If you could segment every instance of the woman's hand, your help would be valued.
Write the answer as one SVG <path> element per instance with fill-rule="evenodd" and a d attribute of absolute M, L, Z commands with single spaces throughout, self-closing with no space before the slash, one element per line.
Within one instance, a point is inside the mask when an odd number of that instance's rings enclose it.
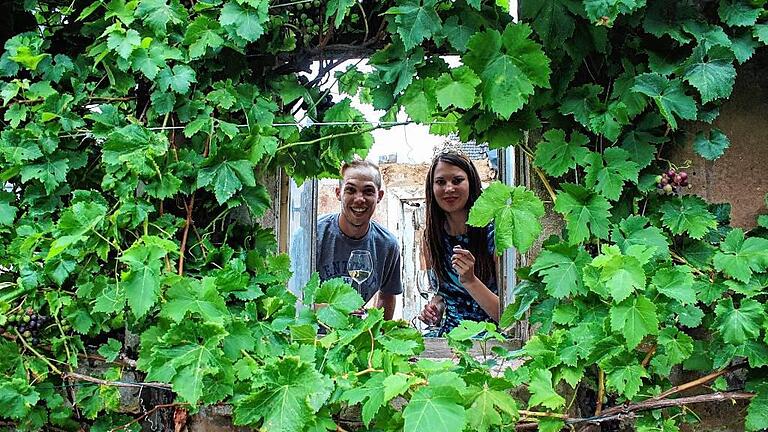
<path fill-rule="evenodd" d="M 430 302 L 426 305 L 420 314 L 419 317 L 420 320 L 428 325 L 436 325 L 440 323 L 445 308 L 445 304 L 441 296 L 435 295 Z"/>
<path fill-rule="evenodd" d="M 453 251 L 454 253 L 451 258 L 451 263 L 454 270 L 458 273 L 460 282 L 464 284 L 471 282 L 477 279 L 474 273 L 475 258 L 469 250 L 464 249 L 460 246 L 454 246 Z"/>

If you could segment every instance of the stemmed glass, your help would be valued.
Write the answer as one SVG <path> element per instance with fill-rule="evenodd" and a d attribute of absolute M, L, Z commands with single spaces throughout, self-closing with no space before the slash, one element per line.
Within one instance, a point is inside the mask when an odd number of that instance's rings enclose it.
<path fill-rule="evenodd" d="M 420 295 L 423 299 L 427 300 L 427 304 L 431 303 L 436 295 L 438 294 L 439 289 L 439 285 L 435 283 L 432 283 L 433 275 L 434 270 L 430 269 L 428 270 L 419 270 L 416 279 L 416 287 Z M 442 326 L 443 318 L 445 313 L 443 310 L 443 314 L 440 317 L 437 323 L 427 324 L 426 331 L 430 331 L 440 329 Z"/>
<path fill-rule="evenodd" d="M 362 294 L 360 288 L 361 284 L 369 278 L 373 270 L 373 263 L 371 253 L 367 250 L 353 250 L 350 255 L 347 265 L 347 270 L 349 275 L 357 284 L 357 291 Z"/>

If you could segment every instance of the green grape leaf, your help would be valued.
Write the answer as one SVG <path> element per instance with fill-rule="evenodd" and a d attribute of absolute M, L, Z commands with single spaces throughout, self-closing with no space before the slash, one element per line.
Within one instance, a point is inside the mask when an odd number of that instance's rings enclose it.
<path fill-rule="evenodd" d="M 641 169 L 647 167 L 655 158 L 656 147 L 653 144 L 666 142 L 668 138 L 655 136 L 651 133 L 644 131 L 635 129 L 627 133 L 622 141 L 621 148 L 628 152 L 631 160 L 637 163 Z"/>
<path fill-rule="evenodd" d="M 0 226 L 4 225 L 7 226 L 13 225 L 16 218 L 16 214 L 19 209 L 11 204 L 15 203 L 16 198 L 13 194 L 4 191 L 0 191 Z"/>
<path fill-rule="evenodd" d="M 108 338 L 107 343 L 98 348 L 98 353 L 105 358 L 107 362 L 111 362 L 115 360 L 120 353 L 122 346 L 121 342 L 112 338 Z"/>
<path fill-rule="evenodd" d="M 757 394 L 750 401 L 745 422 L 745 427 L 746 431 L 759 431 L 768 428 L 768 384 L 763 383 L 756 386 L 751 390 Z"/>
<path fill-rule="evenodd" d="M 493 219 L 495 226 L 495 233 L 496 253 L 501 254 L 505 249 L 514 246 L 521 254 L 528 250 L 541 232 L 541 225 L 539 220 L 544 214 L 543 203 L 534 193 L 522 186 L 511 187 L 499 182 L 494 182 L 485 189 L 470 210 L 468 224 L 472 226 L 482 227 L 487 226 Z"/>
<path fill-rule="evenodd" d="M 489 30 L 475 34 L 468 43 L 469 50 L 462 58 L 463 62 L 474 70 L 482 78 L 481 89 L 484 105 L 504 119 L 509 119 L 512 113 L 520 110 L 534 92 L 534 87 L 548 88 L 550 72 L 549 60 L 543 52 L 542 47 L 530 39 L 531 29 L 527 24 L 509 24 L 501 35 L 497 30 Z"/>
<path fill-rule="evenodd" d="M 174 283 L 165 293 L 167 303 L 162 308 L 161 315 L 166 316 L 177 322 L 183 320 L 188 313 L 197 314 L 205 320 L 221 324 L 229 314 L 224 300 L 217 290 L 216 279 L 207 277 L 200 281 L 187 279 Z"/>
<path fill-rule="evenodd" d="M 51 160 L 47 158 L 44 162 L 33 164 L 28 164 L 23 166 L 20 171 L 22 184 L 32 179 L 37 179 L 45 186 L 46 193 L 50 194 L 61 184 L 65 181 L 70 168 L 69 164 L 67 159 Z"/>
<path fill-rule="evenodd" d="M 646 283 L 646 277 L 643 265 L 631 251 L 626 255 L 622 255 L 620 250 L 616 245 L 612 245 L 603 248 L 602 254 L 597 256 L 589 266 L 599 269 L 598 283 L 605 287 L 610 295 L 616 302 L 620 302 L 630 296 L 633 292 L 644 290 Z"/>
<path fill-rule="evenodd" d="M 611 236 L 611 240 L 618 245 L 623 253 L 627 254 L 630 247 L 637 245 L 645 246 L 654 249 L 654 256 L 660 258 L 668 256 L 669 252 L 669 245 L 668 240 L 660 228 L 653 226 L 646 226 L 649 222 L 648 218 L 641 216 L 630 216 L 620 222 L 618 229 L 613 230 Z"/>
<path fill-rule="evenodd" d="M 39 395 L 32 386 L 28 384 L 26 379 L 17 377 L 9 378 L 4 378 L 0 385 L 0 404 L 3 408 L 3 416 L 13 419 L 22 419 L 30 413 L 31 407 L 35 405 L 39 399 Z"/>
<path fill-rule="evenodd" d="M 565 3 L 558 0 L 545 0 L 541 1 L 520 2 L 520 13 L 525 22 L 530 22 L 534 30 L 547 48 L 560 48 L 566 40 L 570 39 L 574 32 L 575 28 L 575 20 L 573 15 L 569 13 L 568 8 Z"/>
<path fill-rule="evenodd" d="M 547 370 L 537 369 L 531 373 L 528 389 L 531 394 L 529 401 L 529 407 L 533 407 L 539 405 L 552 410 L 565 406 L 565 399 L 556 392 L 553 387 L 551 371 Z"/>
<path fill-rule="evenodd" d="M 732 38 L 732 44 L 731 48 L 736 59 L 741 64 L 742 64 L 749 60 L 753 56 L 758 45 L 751 33 L 745 31 L 739 36 Z"/>
<path fill-rule="evenodd" d="M 150 80 L 154 80 L 161 68 L 165 68 L 166 64 L 165 59 L 162 55 L 158 56 L 154 55 L 153 50 L 148 50 L 143 48 L 139 48 L 132 53 L 132 67 L 141 71 L 144 75 L 144 76 Z"/>
<path fill-rule="evenodd" d="M 588 84 L 570 89 L 566 95 L 564 100 L 560 105 L 559 112 L 564 115 L 573 115 L 576 120 L 585 127 L 590 127 L 590 117 L 600 104 L 599 96 L 604 90 L 601 86 L 593 84 Z"/>
<path fill-rule="evenodd" d="M 673 327 L 663 329 L 659 334 L 658 339 L 658 344 L 661 348 L 662 354 L 667 357 L 670 364 L 675 365 L 681 363 L 687 359 L 693 354 L 694 348 L 693 338 Z"/>
<path fill-rule="evenodd" d="M 642 384 L 642 378 L 648 376 L 645 368 L 636 361 L 626 364 L 608 366 L 605 372 L 606 386 L 617 390 L 620 395 L 630 400 L 638 394 Z"/>
<path fill-rule="evenodd" d="M 503 422 L 500 411 L 511 417 L 511 421 L 515 421 L 519 416 L 516 402 L 508 392 L 492 389 L 485 385 L 484 387 L 472 396 L 473 402 L 467 410 L 468 423 L 473 431 L 484 432 L 488 431 L 493 426 L 501 426 Z"/>
<path fill-rule="evenodd" d="M 404 106 L 406 112 L 413 121 L 420 123 L 425 123 L 431 120 L 431 115 L 437 109 L 436 86 L 435 80 L 428 78 L 426 79 L 417 79 L 408 86 L 400 99 L 401 104 Z"/>
<path fill-rule="evenodd" d="M 545 417 L 538 420 L 538 428 L 539 432 L 560 432 L 565 426 L 565 421 L 557 418 L 547 418 Z"/>
<path fill-rule="evenodd" d="M 755 300 L 749 299 L 742 300 L 739 308 L 734 307 L 733 298 L 728 298 L 718 302 L 715 312 L 716 315 L 715 326 L 726 343 L 740 344 L 759 336 L 761 329 L 761 324 L 764 318 L 765 311 L 762 305 Z"/>
<path fill-rule="evenodd" d="M 474 35 L 476 28 L 468 25 L 464 22 L 459 23 L 459 19 L 457 15 L 452 15 L 448 17 L 443 25 L 442 30 L 451 46 L 458 52 L 462 53 L 466 52 L 468 43 L 472 35 Z"/>
<path fill-rule="evenodd" d="M 729 360 L 738 357 L 746 357 L 751 368 L 760 368 L 768 365 L 768 347 L 765 342 L 760 341 L 748 340 L 744 344 L 736 346 L 731 345 L 727 345 L 727 347 L 732 349 L 727 350 L 728 360 L 722 363 L 723 366 L 731 361 Z"/>
<path fill-rule="evenodd" d="M 589 239 L 590 233 L 596 237 L 604 239 L 608 238 L 609 232 L 609 212 L 611 205 L 605 197 L 579 185 L 566 183 L 561 185 L 563 190 L 558 192 L 554 210 L 563 214 L 567 224 L 569 244 L 576 244 Z"/>
<path fill-rule="evenodd" d="M 636 296 L 627 299 L 620 303 L 612 306 L 610 312 L 611 327 L 614 331 L 622 333 L 627 343 L 627 349 L 632 350 L 640 343 L 645 336 L 657 334 L 659 324 L 655 304 L 643 296 Z"/>
<path fill-rule="evenodd" d="M 405 0 L 396 7 L 390 8 L 386 13 L 395 15 L 396 31 L 400 35 L 406 50 L 410 50 L 426 39 L 428 39 L 439 32 L 442 26 L 441 20 L 435 9 L 437 0 Z"/>
<path fill-rule="evenodd" d="M 339 93 L 345 93 L 351 96 L 355 96 L 357 94 L 360 87 L 365 88 L 365 83 L 366 75 L 357 69 L 356 65 L 350 65 L 343 71 L 339 71 L 335 72 L 334 76 L 338 81 L 338 85 Z M 295 98 L 288 97 L 287 102 L 292 100 Z M 303 87 L 297 86 L 302 90 L 303 90 Z"/>
<path fill-rule="evenodd" d="M 480 78 L 467 66 L 463 66 L 453 69 L 450 73 L 445 73 L 441 75 L 437 82 L 436 91 L 437 100 L 440 106 L 445 109 L 454 106 L 458 108 L 467 109 L 471 108 L 474 104 L 476 96 L 476 88 L 481 82 Z"/>
<path fill-rule="evenodd" d="M 557 177 L 563 175 L 571 169 L 576 168 L 576 163 L 584 160 L 590 152 L 585 146 L 589 143 L 589 139 L 584 135 L 576 131 L 572 132 L 570 142 L 566 141 L 565 132 L 560 129 L 550 129 L 543 134 L 543 140 L 537 144 L 535 152 L 535 164 L 548 174 Z"/>
<path fill-rule="evenodd" d="M 326 21 L 329 17 L 335 16 L 334 22 L 334 26 L 340 27 L 349 11 L 355 4 L 355 0 L 329 0 L 326 6 L 325 15 Z"/>
<path fill-rule="evenodd" d="M 222 204 L 229 200 L 233 195 L 239 191 L 245 186 L 254 187 L 256 184 L 251 162 L 247 160 L 237 160 L 233 161 L 224 161 L 212 166 L 204 168 L 199 171 L 197 179 L 197 187 L 202 187 L 211 186 L 215 194 L 217 201 Z"/>
<path fill-rule="evenodd" d="M 748 282 L 754 272 L 763 272 L 768 266 L 768 239 L 757 237 L 751 237 L 745 240 L 743 229 L 737 228 L 730 231 L 720 246 L 720 250 L 714 255 L 714 264 L 716 269 L 741 282 Z"/>
<path fill-rule="evenodd" d="M 100 204 L 87 202 L 77 202 L 70 208 L 62 212 L 57 228 L 60 235 L 52 242 L 46 257 L 46 261 L 50 260 L 59 255 L 69 247 L 87 239 L 86 235 L 97 228 L 102 222 L 106 216 L 107 208 Z"/>
<path fill-rule="evenodd" d="M 697 108 L 695 100 L 690 96 L 686 95 L 681 81 L 678 79 L 670 81 L 669 79 L 657 73 L 646 73 L 637 76 L 632 90 L 646 95 L 652 98 L 655 102 L 660 112 L 669 124 L 671 129 L 677 129 L 677 117 L 687 120 L 695 120 L 697 115 Z"/>
<path fill-rule="evenodd" d="M 708 160 L 714 160 L 723 155 L 726 149 L 730 146 L 730 142 L 727 136 L 721 131 L 715 128 L 710 131 L 708 135 L 701 131 L 696 134 L 693 143 L 693 147 L 697 154 Z"/>
<path fill-rule="evenodd" d="M 729 48 L 731 44 L 729 37 L 720 25 L 713 25 L 697 20 L 691 20 L 683 23 L 684 30 L 693 35 L 703 50 L 707 53 L 712 47 L 719 46 Z"/>
<path fill-rule="evenodd" d="M 330 395 L 333 388 L 333 382 L 327 377 L 321 374 L 310 364 L 303 362 L 297 357 L 286 357 L 276 362 L 265 366 L 260 381 L 261 385 L 245 397 L 236 402 L 234 409 L 235 424 L 256 426 L 261 420 L 261 428 L 277 432 L 291 432 L 303 430 L 305 426 L 323 405 Z"/>
<path fill-rule="evenodd" d="M 671 268 L 666 268 L 658 269 L 652 278 L 652 282 L 656 287 L 659 292 L 673 299 L 677 300 L 684 305 L 697 303 L 696 292 L 693 286 L 694 279 L 690 267 L 681 265 L 677 265 Z"/>
<path fill-rule="evenodd" d="M 264 26 L 269 20 L 268 10 L 269 4 L 269 0 L 257 0 L 257 5 L 253 8 L 247 5 L 242 5 L 241 2 L 231 0 L 227 2 L 221 10 L 219 22 L 226 30 L 249 42 L 253 42 L 257 40 L 264 34 L 265 30 Z"/>
<path fill-rule="evenodd" d="M 189 54 L 192 59 L 203 57 L 209 48 L 215 50 L 223 46 L 225 42 L 219 33 L 221 28 L 219 23 L 205 16 L 199 16 L 188 26 L 184 36 L 184 43 L 189 45 Z"/>
<path fill-rule="evenodd" d="M 165 35 L 167 30 L 168 23 L 175 24 L 181 24 L 187 17 L 186 11 L 182 5 L 176 0 L 172 0 L 170 5 L 167 4 L 167 0 L 142 0 L 137 7 L 135 14 L 138 17 L 143 18 L 150 28 L 158 35 Z"/>
<path fill-rule="evenodd" d="M 111 50 L 115 51 L 121 58 L 128 59 L 134 50 L 141 45 L 141 36 L 135 29 L 130 29 L 126 32 L 120 31 L 114 31 L 110 33 L 107 39 L 107 47 Z"/>
<path fill-rule="evenodd" d="M 630 14 L 640 8 L 645 6 L 645 0 L 583 0 L 584 7 L 591 22 L 600 25 L 612 26 L 619 14 Z"/>
<path fill-rule="evenodd" d="M 148 242 L 144 245 L 137 243 L 123 253 L 119 260 L 129 266 L 129 271 L 122 273 L 121 282 L 125 289 L 125 293 L 129 306 L 137 318 L 143 317 L 156 302 L 160 292 L 160 276 L 163 263 L 161 259 L 166 256 L 167 251 L 159 245 Z"/>
<path fill-rule="evenodd" d="M 12 128 L 17 128 L 21 122 L 25 121 L 28 113 L 28 109 L 26 105 L 16 104 L 12 104 L 10 108 L 7 109 L 4 115 L 4 119 L 9 122 Z"/>
<path fill-rule="evenodd" d="M 623 126 L 629 124 L 629 115 L 626 104 L 623 102 L 612 101 L 606 108 L 599 107 L 597 111 L 590 112 L 587 127 L 596 134 L 604 136 L 613 143 L 617 140 L 621 133 Z"/>
<path fill-rule="evenodd" d="M 383 391 L 384 401 L 386 402 L 408 391 L 412 385 L 419 383 L 423 383 L 423 381 L 420 377 L 412 376 L 406 376 L 402 374 L 397 374 L 395 375 L 388 375 L 383 381 Z"/>
<path fill-rule="evenodd" d="M 723 22 L 728 25 L 733 27 L 740 26 L 752 26 L 756 23 L 762 9 L 754 7 L 748 3 L 740 0 L 721 0 L 718 10 L 718 14 Z"/>
<path fill-rule="evenodd" d="M 563 298 L 583 292 L 582 270 L 590 261 L 589 255 L 581 248 L 577 246 L 569 246 L 562 244 L 549 246 L 540 252 L 530 270 L 541 275 L 548 294 L 556 298 Z"/>
<path fill-rule="evenodd" d="M 347 390 L 341 395 L 341 399 L 347 401 L 350 405 L 359 404 L 365 401 L 362 407 L 362 420 L 367 426 L 385 402 L 385 374 L 381 373 L 377 373 L 367 380 L 364 385 L 351 388 Z M 392 374 L 389 378 L 396 376 Z"/>
<path fill-rule="evenodd" d="M 700 198 L 695 196 L 685 196 L 665 202 L 661 207 L 662 223 L 674 234 L 680 234 L 687 232 L 689 236 L 695 239 L 701 239 L 709 230 L 717 228 L 717 222 L 714 216 L 708 210 L 707 204 Z"/>
<path fill-rule="evenodd" d="M 315 292 L 315 302 L 326 305 L 318 309 L 317 314 L 318 320 L 325 323 L 330 326 L 336 328 L 346 326 L 348 322 L 348 314 L 362 306 L 364 302 L 361 296 L 349 285 L 343 282 L 342 278 L 335 278 L 323 282 L 319 289 Z"/>
<path fill-rule="evenodd" d="M 736 77 L 736 70 L 731 60 L 718 58 L 705 60 L 703 55 L 695 56 L 689 60 L 684 73 L 683 79 L 697 89 L 701 96 L 702 104 L 721 98 L 727 98 L 732 92 Z"/>
<path fill-rule="evenodd" d="M 459 432 L 463 431 L 467 421 L 465 409 L 462 405 L 463 401 L 457 391 L 448 386 L 438 386 L 433 383 L 429 386 L 420 388 L 413 395 L 403 411 L 404 424 L 403 431 L 408 432 L 434 431 Z"/>
<path fill-rule="evenodd" d="M 615 201 L 620 197 L 624 182 L 629 181 L 635 183 L 638 181 L 639 165 L 629 159 L 629 153 L 620 148 L 612 147 L 605 150 L 603 156 L 598 153 L 590 153 L 587 158 L 587 164 L 585 168 L 585 184 L 588 188 L 592 188 L 597 191 L 610 200 Z"/>
<path fill-rule="evenodd" d="M 170 89 L 179 94 L 185 94 L 189 91 L 191 84 L 197 82 L 195 70 L 185 65 L 175 65 L 172 69 L 168 67 L 161 70 L 158 76 L 158 83 L 161 89 L 165 90 Z"/>
<path fill-rule="evenodd" d="M 405 52 L 400 44 L 393 44 L 383 50 L 379 51 L 371 56 L 370 62 L 376 69 L 385 83 L 394 84 L 394 89 L 383 88 L 387 97 L 391 100 L 393 94 L 398 94 L 410 84 L 415 76 L 417 76 L 416 67 L 424 61 L 424 50 L 420 47 L 416 47 L 413 51 Z M 374 107 L 380 108 L 377 104 L 376 93 L 374 91 Z M 386 109 L 392 104 L 390 103 L 383 109 Z"/>
<path fill-rule="evenodd" d="M 753 36 L 760 42 L 764 44 L 768 44 L 768 24 L 756 24 L 752 30 Z"/>
<path fill-rule="evenodd" d="M 681 308 L 678 312 L 678 319 L 681 325 L 685 326 L 689 328 L 694 328 L 698 327 L 701 323 L 704 316 L 704 312 L 696 306 L 692 305 L 688 305 Z"/>

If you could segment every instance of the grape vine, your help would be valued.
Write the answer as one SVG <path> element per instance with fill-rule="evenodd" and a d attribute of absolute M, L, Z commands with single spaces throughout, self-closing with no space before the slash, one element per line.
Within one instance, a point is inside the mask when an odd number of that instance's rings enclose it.
<path fill-rule="evenodd" d="M 560 0 L 520 1 L 520 23 L 514 23 L 505 1 L 476 0 L 314 1 L 224 0 L 28 0 L 11 4 L 0 63 L 0 185 L 0 425 L 17 430 L 135 430 L 158 414 L 171 429 L 205 406 L 230 405 L 234 423 L 271 431 L 374 430 L 436 431 L 537 429 L 548 432 L 597 424 L 609 429 L 623 418 L 640 431 L 671 431 L 695 422 L 698 403 L 727 400 L 743 402 L 745 430 L 768 429 L 768 319 L 768 215 L 761 216 L 752 230 L 730 227 L 730 205 L 709 203 L 696 195 L 688 165 L 668 161 L 672 144 L 689 145 L 703 159 L 716 161 L 731 145 L 726 133 L 712 125 L 750 59 L 766 55 L 768 25 L 765 1 Z M 349 314 L 362 306 L 362 298 L 340 280 L 310 280 L 299 299 L 286 289 L 291 267 L 264 216 L 275 207 L 269 188 L 280 169 L 295 179 L 334 175 L 341 162 L 369 151 L 375 129 L 393 123 L 403 110 L 412 122 L 432 125 L 430 131 L 488 143 L 495 148 L 518 146 L 530 163 L 553 213 L 565 221 L 561 234 L 542 240 L 543 198 L 522 186 L 491 185 L 470 212 L 471 224 L 495 223 L 497 249 L 538 250 L 529 267 L 518 269 L 518 293 L 498 324 L 465 322 L 447 336 L 456 361 L 419 359 L 425 344 L 419 332 L 374 310 L 363 318 Z M 521 350 L 503 349 L 503 329 L 526 316 L 537 331 Z M 121 387 L 164 395 L 137 410 L 125 409 Z M 352 104 L 352 95 L 385 113 L 380 124 L 370 124 Z M 330 77 L 333 67 L 345 59 L 366 56 L 372 72 L 352 66 Z M 469 354 L 474 343 L 486 350 L 481 360 Z M 298 126 L 301 115 L 311 118 L 311 126 Z M 334 81 L 333 96 L 319 88 Z"/>

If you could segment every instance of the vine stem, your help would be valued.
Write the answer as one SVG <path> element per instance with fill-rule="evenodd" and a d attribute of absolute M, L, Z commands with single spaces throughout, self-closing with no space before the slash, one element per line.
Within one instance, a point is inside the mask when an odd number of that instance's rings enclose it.
<path fill-rule="evenodd" d="M 136 383 L 112 381 L 105 380 L 73 372 L 63 374 L 59 372 L 64 380 L 73 380 L 89 382 L 105 386 L 116 387 L 121 387 L 142 388 L 146 387 L 159 388 L 170 390 L 173 388 L 170 384 L 162 383 Z"/>
<path fill-rule="evenodd" d="M 619 413 L 626 412 L 644 411 L 664 408 L 676 406 L 684 406 L 689 404 L 710 402 L 753 398 L 756 394 L 747 392 L 718 392 L 716 393 L 671 399 L 656 399 L 652 398 L 642 402 L 632 404 L 613 407 L 607 410 L 602 414 L 605 416 L 611 416 Z"/>
<path fill-rule="evenodd" d="M 277 148 L 276 152 L 300 145 L 304 145 L 315 144 L 323 141 L 341 137 L 365 133 L 386 127 L 401 126 L 410 124 L 413 122 L 399 122 L 397 123 L 383 125 L 379 125 L 372 127 L 354 131 L 345 132 L 337 134 L 333 134 L 307 141 L 299 141 L 286 144 Z"/>
<path fill-rule="evenodd" d="M 547 412 L 532 411 L 524 410 L 519 410 L 518 412 L 521 416 L 532 417 L 539 417 L 556 418 L 565 419 L 569 417 L 566 414 Z"/>
<path fill-rule="evenodd" d="M 193 192 L 187 205 L 186 201 L 185 204 L 186 212 L 187 212 L 184 229 L 182 237 L 182 241 L 180 247 L 180 252 L 178 268 L 178 275 L 183 275 L 184 265 L 184 259 L 187 241 L 188 239 L 189 229 L 192 223 L 192 213 L 194 205 L 195 196 Z"/>
<path fill-rule="evenodd" d="M 368 369 L 373 369 L 372 360 L 375 347 L 375 339 L 371 329 L 369 327 L 368 332 L 369 333 L 371 340 L 371 352 L 369 353 L 368 360 Z"/>
<path fill-rule="evenodd" d="M 739 365 L 728 367 L 695 380 L 673 387 L 655 397 L 651 398 L 651 400 L 658 400 L 663 399 L 670 395 L 704 384 L 718 377 L 738 369 L 744 367 L 744 363 Z"/>
<path fill-rule="evenodd" d="M 45 357 L 38 352 L 33 348 L 32 348 L 18 331 L 15 327 L 14 332 L 20 341 L 21 341 L 25 348 L 32 352 L 35 356 L 39 358 L 48 365 L 48 367 L 56 373 L 62 376 L 62 372 Z"/>
<path fill-rule="evenodd" d="M 614 420 L 621 418 L 633 417 L 635 412 L 646 411 L 678 406 L 686 406 L 692 404 L 722 401 L 746 399 L 750 399 L 756 396 L 752 393 L 744 392 L 731 392 L 721 393 L 715 393 L 672 399 L 663 399 L 659 400 L 649 399 L 641 402 L 613 407 L 604 411 L 602 415 L 586 418 L 581 418 L 569 417 L 563 414 L 557 415 L 540 415 L 543 414 L 556 414 L 554 413 L 538 413 L 538 416 L 520 409 L 519 413 L 531 417 L 542 417 L 559 418 L 565 421 L 566 425 L 572 425 L 580 423 L 600 423 L 605 421 Z M 518 423 L 515 427 L 516 430 L 533 430 L 538 428 L 538 422 L 527 422 L 525 423 Z"/>
<path fill-rule="evenodd" d="M 542 182 L 545 188 L 550 196 L 553 203 L 556 203 L 557 197 L 550 183 L 543 172 L 539 167 L 535 165 L 534 161 L 535 157 L 532 151 L 528 146 L 524 144 L 520 144 L 521 148 L 528 158 L 535 172 Z"/>
<path fill-rule="evenodd" d="M 58 317 L 58 309 L 55 313 L 51 313 L 56 323 L 58 329 L 64 341 L 64 346 L 67 357 L 67 361 L 69 366 L 70 373 L 72 371 L 71 362 L 71 354 L 69 350 L 68 345 L 66 342 L 66 336 L 62 326 Z"/>
<path fill-rule="evenodd" d="M 650 349 L 641 363 L 641 367 L 645 368 L 647 367 L 651 359 L 655 353 L 657 349 L 657 345 L 655 343 L 651 349 Z"/>
<path fill-rule="evenodd" d="M 605 392 L 605 373 L 602 368 L 598 367 L 598 393 L 596 403 L 595 416 L 599 416 L 602 411 L 602 405 Z"/>
<path fill-rule="evenodd" d="M 677 261 L 678 263 L 688 265 L 691 267 L 693 273 L 697 275 L 698 276 L 706 276 L 705 274 L 698 269 L 690 265 L 690 264 L 686 259 L 675 252 L 671 250 L 670 249 L 670 253 L 673 259 Z"/>
<path fill-rule="evenodd" d="M 370 373 L 377 372 L 384 372 L 384 371 L 380 369 L 370 368 L 370 367 L 366 369 L 355 373 L 354 375 L 357 377 Z"/>

